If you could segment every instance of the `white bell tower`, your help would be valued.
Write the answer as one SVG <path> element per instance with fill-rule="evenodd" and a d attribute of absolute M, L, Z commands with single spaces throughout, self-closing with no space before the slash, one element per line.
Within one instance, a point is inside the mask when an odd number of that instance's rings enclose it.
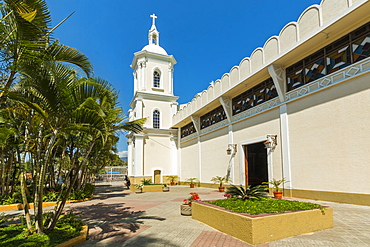
<path fill-rule="evenodd" d="M 150 16 L 152 19 L 152 25 L 148 34 L 148 44 L 141 51 L 134 53 L 134 57 L 131 66 L 133 70 L 134 82 L 134 95 L 130 105 L 130 120 L 145 118 L 147 119 L 142 133 L 136 134 L 131 133 L 127 135 L 129 144 L 128 157 L 129 175 L 134 181 L 139 179 L 151 177 L 153 182 L 163 183 L 163 176 L 170 175 L 177 175 L 177 158 L 176 149 L 177 130 L 170 129 L 172 122 L 172 115 L 176 113 L 178 104 L 177 101 L 178 97 L 173 95 L 173 67 L 176 63 L 175 58 L 167 53 L 159 44 L 159 33 L 156 27 L 156 22 L 157 16 L 154 14 Z"/>

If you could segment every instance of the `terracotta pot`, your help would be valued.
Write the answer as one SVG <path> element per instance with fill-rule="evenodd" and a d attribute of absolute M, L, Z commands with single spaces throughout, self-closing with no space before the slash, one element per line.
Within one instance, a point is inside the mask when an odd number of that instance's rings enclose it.
<path fill-rule="evenodd" d="M 273 191 L 274 197 L 276 199 L 282 199 L 283 191 Z"/>
<path fill-rule="evenodd" d="M 176 184 L 174 182 L 170 182 L 170 185 L 173 186 Z"/>
<path fill-rule="evenodd" d="M 190 205 L 182 204 L 181 206 L 180 204 L 181 214 L 181 215 L 190 216 L 192 215 L 192 209 Z"/>
<path fill-rule="evenodd" d="M 190 188 L 194 188 L 195 186 L 196 185 L 191 183 L 190 186 Z"/>
<path fill-rule="evenodd" d="M 225 187 L 218 187 L 219 191 L 220 192 L 224 192 L 225 191 Z"/>

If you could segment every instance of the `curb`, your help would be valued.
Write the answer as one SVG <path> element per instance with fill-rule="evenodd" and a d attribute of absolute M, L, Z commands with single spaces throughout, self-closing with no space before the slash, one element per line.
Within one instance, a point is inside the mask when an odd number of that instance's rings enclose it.
<path fill-rule="evenodd" d="M 12 204 L 10 205 L 0 205 L 0 212 L 3 211 L 24 210 L 23 204 Z M 82 202 L 90 200 L 92 200 L 92 198 L 84 198 L 86 199 L 76 200 L 72 200 L 66 201 L 66 204 L 73 203 Z M 56 205 L 56 202 L 43 202 L 43 207 L 54 206 Z M 33 203 L 29 203 L 30 209 L 33 209 L 34 207 Z"/>
<path fill-rule="evenodd" d="M 71 239 L 66 242 L 57 245 L 54 247 L 70 247 L 75 246 L 82 243 L 86 241 L 88 234 L 88 225 L 86 224 L 82 226 L 82 230 L 80 232 L 80 236 L 74 237 L 76 238 Z"/>

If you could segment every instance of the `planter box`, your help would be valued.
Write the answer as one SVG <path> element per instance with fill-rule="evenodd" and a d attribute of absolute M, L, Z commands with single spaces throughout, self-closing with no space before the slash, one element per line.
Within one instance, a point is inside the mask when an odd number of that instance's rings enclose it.
<path fill-rule="evenodd" d="M 162 191 L 162 189 L 163 185 L 144 185 L 143 189 L 142 187 L 142 192 L 149 192 Z M 136 190 L 135 185 L 131 185 L 130 188 L 131 191 L 135 192 Z"/>
<path fill-rule="evenodd" d="M 266 214 L 262 216 L 230 212 L 220 207 L 203 202 L 193 202 L 192 207 L 192 218 L 208 225 L 218 230 L 248 243 L 253 245 L 260 244 L 311 232 L 332 228 L 334 225 L 332 208 L 328 207 L 323 210 L 323 212 L 319 209 L 283 213 L 279 214 Z"/>
<path fill-rule="evenodd" d="M 23 209 L 23 205 L 21 204 L 13 204 L 9 205 L 0 205 L 0 211 L 8 211 L 19 210 Z"/>
<path fill-rule="evenodd" d="M 0 211 L 21 210 L 23 210 L 24 209 L 23 204 L 12 204 L 10 205 L 0 205 Z M 87 198 L 79 200 L 74 200 L 66 201 L 66 204 L 70 203 L 81 202 L 85 201 L 92 200 L 92 198 Z M 56 202 L 43 202 L 43 207 L 54 206 L 56 205 Z M 30 210 L 34 208 L 34 203 L 29 203 Z"/>

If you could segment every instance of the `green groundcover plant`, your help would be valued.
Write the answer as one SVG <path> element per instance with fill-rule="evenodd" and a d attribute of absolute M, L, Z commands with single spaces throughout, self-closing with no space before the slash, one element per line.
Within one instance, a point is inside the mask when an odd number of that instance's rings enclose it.
<path fill-rule="evenodd" d="M 239 213 L 247 213 L 252 215 L 256 215 L 266 213 L 282 213 L 288 211 L 295 211 L 304 210 L 319 209 L 323 210 L 323 207 L 317 204 L 307 202 L 284 200 L 280 200 L 268 198 L 263 198 L 251 200 L 244 200 L 237 198 L 228 198 L 230 199 L 225 199 L 208 202 L 208 203 L 219 206 L 231 211 Z"/>
<path fill-rule="evenodd" d="M 83 225 L 80 214 L 76 214 L 70 211 L 64 215 L 62 215 L 55 228 L 50 232 L 45 232 L 45 234 L 33 234 L 29 235 L 27 229 L 26 223 L 22 222 L 21 224 L 11 225 L 5 225 L 4 223 L 10 219 L 6 219 L 5 220 L 6 216 L 0 215 L 0 246 L 14 247 L 33 246 L 44 247 L 55 246 L 59 244 L 67 241 L 75 237 L 79 236 Z M 48 214 L 44 214 L 44 223 L 46 224 L 48 220 Z"/>
<path fill-rule="evenodd" d="M 80 200 L 88 198 L 91 198 L 95 189 L 95 186 L 91 184 L 86 184 L 83 190 L 72 190 L 68 198 L 68 200 Z M 22 199 L 21 194 L 19 191 L 15 191 L 11 196 L 0 196 L 0 205 L 21 204 L 23 203 Z M 57 201 L 58 198 L 60 193 L 57 190 L 51 189 L 44 192 L 43 201 L 44 202 L 48 202 Z M 33 202 L 34 200 L 31 196 L 27 196 L 29 197 L 27 198 L 29 202 Z"/>

